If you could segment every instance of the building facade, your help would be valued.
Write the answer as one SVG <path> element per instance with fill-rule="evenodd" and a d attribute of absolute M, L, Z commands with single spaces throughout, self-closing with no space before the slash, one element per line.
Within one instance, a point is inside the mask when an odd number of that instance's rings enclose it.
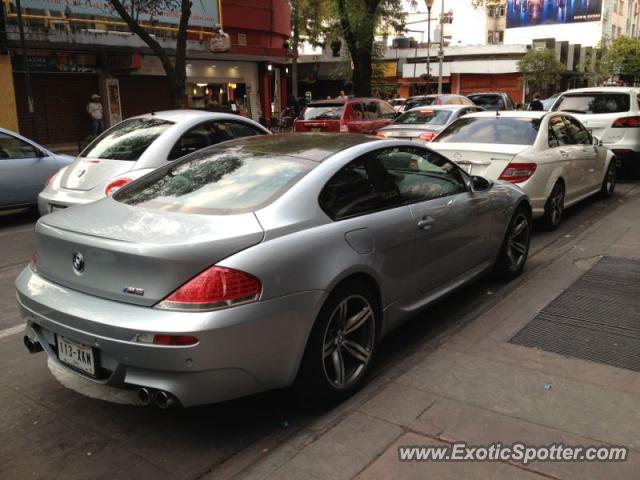
<path fill-rule="evenodd" d="M 53 0 L 22 0 L 22 13 L 27 48 L 25 57 L 20 46 L 14 0 L 5 0 L 4 5 L 8 55 L 0 55 L 0 76 L 2 80 L 0 103 L 0 125 L 14 129 L 45 144 L 52 144 L 82 141 L 89 133 L 89 121 L 84 107 L 93 93 L 101 94 L 106 113 L 107 124 L 141 113 L 172 108 L 173 104 L 168 82 L 160 61 L 138 37 L 128 32 L 127 26 L 110 12 L 87 12 L 83 7 L 59 8 L 60 2 Z M 186 107 L 193 108 L 233 110 L 256 119 L 281 109 L 286 102 L 288 52 L 286 42 L 290 32 L 290 12 L 287 0 L 211 0 L 193 7 L 188 33 Z M 145 24 L 146 28 L 170 54 L 175 45 L 176 20 L 171 14 Z M 211 38 L 220 38 L 218 27 L 229 35 L 230 49 L 215 54 L 210 48 Z M 30 73 L 33 98 L 35 132 L 32 131 L 25 75 L 27 67 Z M 10 114 L 12 100 L 15 106 L 14 115 Z"/>

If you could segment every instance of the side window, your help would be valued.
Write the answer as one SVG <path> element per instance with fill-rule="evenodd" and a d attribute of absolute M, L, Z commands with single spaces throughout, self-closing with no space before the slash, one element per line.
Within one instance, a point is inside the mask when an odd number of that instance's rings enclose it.
<path fill-rule="evenodd" d="M 386 171 L 394 177 L 397 189 L 405 204 L 415 203 L 462 193 L 467 191 L 463 175 L 457 166 L 440 155 L 419 147 L 396 147 L 382 150 L 377 152 L 377 157 Z"/>
<path fill-rule="evenodd" d="M 568 130 L 573 138 L 575 144 L 587 145 L 591 144 L 590 135 L 586 128 L 582 125 L 576 120 L 572 118 L 568 117 L 563 117 Z"/>
<path fill-rule="evenodd" d="M 379 118 L 378 107 L 378 102 L 374 101 L 370 101 L 365 104 L 366 112 L 366 114 L 365 119 L 370 120 L 374 120 L 378 118 Z"/>
<path fill-rule="evenodd" d="M 450 96 L 452 97 L 448 97 L 445 101 L 444 104 L 451 105 L 455 105 L 463 103 L 457 97 L 453 96 Z"/>
<path fill-rule="evenodd" d="M 396 113 L 394 109 L 389 105 L 383 102 L 379 102 L 378 104 L 381 117 L 387 119 L 393 119 L 396 117 Z"/>
<path fill-rule="evenodd" d="M 174 160 L 183 156 L 219 142 L 220 140 L 214 142 L 215 131 L 215 122 L 207 122 L 191 128 L 182 135 L 173 147 L 168 156 L 168 160 Z M 230 135 L 228 139 L 232 139 Z"/>
<path fill-rule="evenodd" d="M 321 207 L 332 219 L 337 220 L 365 214 L 401 205 L 403 202 L 396 187 L 394 178 L 387 172 L 376 158 L 366 155 L 353 161 L 336 173 L 325 186 L 320 194 L 319 201 Z"/>
<path fill-rule="evenodd" d="M 5 159 L 22 159 L 38 157 L 40 154 L 36 148 L 29 144 L 15 137 L 0 132 L 0 160 Z"/>
<path fill-rule="evenodd" d="M 230 121 L 226 122 L 217 122 L 218 130 L 225 129 L 231 134 L 232 138 L 240 138 L 250 136 L 261 135 L 266 134 L 262 131 L 257 129 L 250 125 L 239 122 Z"/>
<path fill-rule="evenodd" d="M 348 108 L 349 120 L 361 121 L 365 119 L 365 113 L 364 104 L 360 103 L 351 103 Z"/>
<path fill-rule="evenodd" d="M 462 104 L 469 105 L 474 105 L 474 102 L 469 99 L 465 97 L 461 97 L 460 99 L 460 103 Z"/>
<path fill-rule="evenodd" d="M 573 144 L 573 139 L 570 134 L 561 116 L 556 115 L 549 120 L 550 141 L 551 143 L 551 132 L 555 138 L 557 142 L 556 146 L 560 146 Z"/>

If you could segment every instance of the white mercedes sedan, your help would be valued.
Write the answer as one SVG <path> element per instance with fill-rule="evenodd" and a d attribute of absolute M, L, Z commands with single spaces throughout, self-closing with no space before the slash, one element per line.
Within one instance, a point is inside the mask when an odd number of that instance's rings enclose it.
<path fill-rule="evenodd" d="M 462 167 L 470 174 L 517 184 L 530 196 L 534 218 L 540 218 L 543 226 L 551 230 L 557 228 L 562 221 L 564 209 L 598 192 L 607 198 L 613 194 L 616 180 L 616 167 L 613 153 L 603 146 L 599 139 L 592 136 L 576 118 L 563 112 L 507 111 L 501 112 L 484 112 L 466 115 L 446 127 L 430 144 L 431 148 L 441 153 Z"/>

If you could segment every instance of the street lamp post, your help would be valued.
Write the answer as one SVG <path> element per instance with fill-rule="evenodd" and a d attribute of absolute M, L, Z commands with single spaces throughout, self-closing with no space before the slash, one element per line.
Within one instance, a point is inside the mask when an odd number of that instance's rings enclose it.
<path fill-rule="evenodd" d="M 439 59 L 439 65 L 438 88 L 438 94 L 442 94 L 443 70 L 443 61 L 444 53 L 443 49 L 444 35 L 443 28 L 444 6 L 444 0 L 442 0 L 442 4 L 440 16 L 440 43 L 438 55 Z"/>
<path fill-rule="evenodd" d="M 427 8 L 428 16 L 427 33 L 428 37 L 427 44 L 427 60 L 426 64 L 427 82 L 427 93 L 430 93 L 430 82 L 431 78 L 430 65 L 430 43 L 431 37 L 430 33 L 431 17 L 431 11 L 433 4 L 435 0 L 425 0 Z"/>

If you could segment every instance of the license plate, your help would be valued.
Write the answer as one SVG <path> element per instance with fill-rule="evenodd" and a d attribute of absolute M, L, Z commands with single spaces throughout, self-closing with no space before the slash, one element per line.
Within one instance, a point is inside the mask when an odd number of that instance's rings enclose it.
<path fill-rule="evenodd" d="M 321 128 L 317 127 L 314 127 L 309 129 L 311 130 L 309 131 L 314 132 L 321 132 Z"/>
<path fill-rule="evenodd" d="M 93 349 L 89 346 L 70 340 L 59 335 L 57 336 L 58 354 L 58 359 L 62 362 L 92 375 L 95 375 L 95 361 L 93 353 Z"/>

